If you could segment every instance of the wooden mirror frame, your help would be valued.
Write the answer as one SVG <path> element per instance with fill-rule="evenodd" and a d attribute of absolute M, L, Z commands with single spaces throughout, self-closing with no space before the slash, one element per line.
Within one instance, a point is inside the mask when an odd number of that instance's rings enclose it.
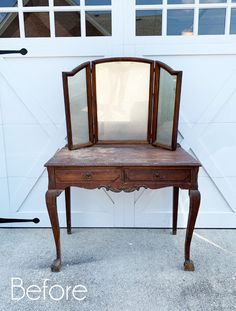
<path fill-rule="evenodd" d="M 152 104 L 153 90 L 154 70 L 154 66 L 155 62 L 151 60 L 142 58 L 126 57 L 116 57 L 114 58 L 106 58 L 92 61 L 92 79 L 93 91 L 94 123 L 94 131 L 95 143 L 100 144 L 150 144 L 151 138 L 152 107 L 153 103 Z M 106 63 L 111 63 L 113 62 L 130 62 L 145 63 L 150 65 L 150 71 L 149 94 L 148 114 L 147 127 L 147 136 L 146 140 L 100 140 L 99 137 L 98 128 L 97 105 L 96 79 L 96 65 Z"/>
<path fill-rule="evenodd" d="M 68 147 L 71 151 L 72 150 L 93 145 L 94 144 L 93 123 L 92 100 L 92 94 L 91 75 L 90 62 L 87 62 L 80 65 L 71 71 L 69 72 L 63 72 L 62 75 L 63 79 L 64 99 L 65 105 L 66 123 L 67 129 Z M 74 76 L 83 69 L 86 69 L 86 76 L 87 96 L 88 118 L 88 124 L 89 140 L 87 143 L 81 144 L 73 144 L 72 134 L 71 113 L 69 96 L 68 77 L 70 77 Z"/>
<path fill-rule="evenodd" d="M 72 150 L 93 145 L 94 144 L 151 144 L 155 146 L 171 150 L 176 150 L 177 146 L 178 123 L 182 78 L 182 71 L 175 71 L 167 65 L 161 62 L 142 58 L 130 57 L 117 57 L 113 58 L 106 58 L 84 63 L 69 72 L 63 72 L 63 83 L 65 106 L 66 119 L 68 142 L 68 148 Z M 120 62 L 137 62 L 150 64 L 150 74 L 149 97 L 147 128 L 147 140 L 99 140 L 98 133 L 97 105 L 96 90 L 96 65 L 109 62 Z M 81 144 L 73 144 L 72 135 L 71 117 L 69 97 L 68 81 L 68 77 L 74 76 L 76 74 L 86 67 L 87 98 L 88 107 L 89 143 Z M 175 102 L 172 132 L 172 141 L 171 146 L 155 143 L 156 137 L 158 114 L 159 77 L 160 72 L 160 68 L 162 68 L 172 75 L 176 77 L 176 81 Z"/>
<path fill-rule="evenodd" d="M 152 145 L 155 146 L 170 150 L 176 150 L 177 146 L 178 125 L 179 117 L 180 98 L 181 94 L 182 78 L 182 71 L 176 71 L 164 63 L 163 62 L 155 61 L 155 70 L 154 93 L 153 112 L 152 117 L 153 115 L 152 124 Z M 172 131 L 172 135 L 171 144 L 170 146 L 164 144 L 156 143 L 157 124 L 158 116 L 158 108 L 159 94 L 160 70 L 161 68 L 167 71 L 170 75 L 175 76 L 176 76 L 176 85 L 175 96 L 174 111 Z"/>

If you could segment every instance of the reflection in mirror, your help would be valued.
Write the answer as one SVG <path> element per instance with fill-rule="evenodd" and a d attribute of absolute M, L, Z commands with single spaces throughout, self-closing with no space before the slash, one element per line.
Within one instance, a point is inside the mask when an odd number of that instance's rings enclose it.
<path fill-rule="evenodd" d="M 25 12 L 24 15 L 25 37 L 50 37 L 50 30 L 49 13 L 47 12 Z"/>
<path fill-rule="evenodd" d="M 136 5 L 147 5 L 158 4 L 162 4 L 162 0 L 136 0 Z"/>
<path fill-rule="evenodd" d="M 126 61 L 120 61 L 116 62 L 107 62 L 96 65 L 96 88 L 97 104 L 98 126 L 98 140 L 147 140 L 148 115 L 149 107 L 150 68 L 152 66 L 148 63 Z"/>
<path fill-rule="evenodd" d="M 182 9 L 184 10 L 176 9 L 172 10 L 171 8 L 171 10 L 167 10 L 167 35 L 193 35 L 194 14 L 194 10 L 192 9 Z"/>
<path fill-rule="evenodd" d="M 69 96 L 70 116 L 71 120 L 72 142 L 73 145 L 84 144 L 89 144 L 89 133 L 88 110 L 87 88 L 86 77 L 86 67 L 73 76 L 68 77 L 68 90 Z"/>
<path fill-rule="evenodd" d="M 80 18 L 80 12 L 55 12 L 55 31 L 56 37 L 74 37 L 79 36 L 81 35 Z"/>
<path fill-rule="evenodd" d="M 236 8 L 232 8 L 234 9 L 231 9 L 231 14 L 230 29 L 230 34 L 236 34 Z"/>
<path fill-rule="evenodd" d="M 226 0 L 201 0 L 198 2 L 203 3 L 224 3 L 228 1 Z"/>
<path fill-rule="evenodd" d="M 26 6 L 48 6 L 49 2 L 48 4 L 48 0 L 23 0 L 23 5 Z"/>
<path fill-rule="evenodd" d="M 136 10 L 136 36 L 150 36 L 161 35 L 162 33 L 162 10 Z"/>
<path fill-rule="evenodd" d="M 200 9 L 199 12 L 199 23 L 198 34 L 201 35 L 215 35 L 219 34 L 223 35 L 225 31 L 225 27 L 226 9 L 224 8 L 214 8 L 212 9 Z"/>
<path fill-rule="evenodd" d="M 65 0 L 54 0 L 54 6 L 79 6 L 80 4 L 80 0 L 75 0 L 71 1 Z"/>
<path fill-rule="evenodd" d="M 167 4 L 189 4 L 194 3 L 194 0 L 167 0 Z"/>
<path fill-rule="evenodd" d="M 174 117 L 175 103 L 176 85 L 177 81 L 177 77 L 172 75 L 168 72 L 162 68 L 160 68 L 159 86 L 158 107 L 157 118 L 157 122 L 156 143 L 159 144 L 164 145 L 170 148 L 172 147 L 173 125 Z"/>
<path fill-rule="evenodd" d="M 111 0 L 85 0 L 85 5 L 95 5 L 93 6 L 98 5 L 111 5 Z"/>
<path fill-rule="evenodd" d="M 17 0 L 9 0 L 5 1 L 0 1 L 0 7 L 11 7 L 18 6 Z"/>
<path fill-rule="evenodd" d="M 87 11 L 85 12 L 86 22 L 86 36 L 111 36 L 112 32 L 111 12 L 112 11 Z"/>
<path fill-rule="evenodd" d="M 0 38 L 13 38 L 20 37 L 19 26 L 19 21 L 18 14 L 16 13 L 10 12 L 8 13 L 0 13 Z"/>

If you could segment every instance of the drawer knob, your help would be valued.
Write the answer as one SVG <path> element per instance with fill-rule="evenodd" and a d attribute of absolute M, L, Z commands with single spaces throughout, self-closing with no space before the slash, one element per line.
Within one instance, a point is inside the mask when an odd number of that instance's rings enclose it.
<path fill-rule="evenodd" d="M 160 173 L 159 172 L 155 172 L 154 175 L 155 178 L 159 178 L 160 177 Z"/>
<path fill-rule="evenodd" d="M 92 178 L 92 174 L 89 172 L 88 172 L 84 174 L 84 178 L 87 179 L 91 179 Z"/>

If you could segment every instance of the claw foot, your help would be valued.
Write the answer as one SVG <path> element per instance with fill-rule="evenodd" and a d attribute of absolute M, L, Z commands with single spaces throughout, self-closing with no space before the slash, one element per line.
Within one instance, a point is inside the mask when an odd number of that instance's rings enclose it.
<path fill-rule="evenodd" d="M 60 259 L 56 259 L 52 262 L 54 263 L 51 265 L 51 271 L 54 272 L 60 272 L 61 264 L 61 260 Z"/>
<path fill-rule="evenodd" d="M 194 265 L 193 261 L 189 260 L 186 260 L 184 263 L 184 270 L 187 271 L 195 271 Z"/>

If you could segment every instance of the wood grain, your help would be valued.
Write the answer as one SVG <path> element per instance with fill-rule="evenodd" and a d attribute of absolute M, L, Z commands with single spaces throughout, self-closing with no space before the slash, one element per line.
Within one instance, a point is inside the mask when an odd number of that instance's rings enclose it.
<path fill-rule="evenodd" d="M 69 167 L 76 166 L 76 167 L 83 166 L 106 166 L 110 167 L 121 166 L 164 166 L 183 167 L 194 166 L 198 167 L 201 166 L 200 162 L 193 157 L 180 147 L 173 151 L 163 149 L 149 145 L 128 145 L 130 146 L 122 145 L 95 145 L 90 147 L 76 150 L 68 150 L 68 148 L 63 148 L 56 153 L 44 166 L 65 166 Z"/>

